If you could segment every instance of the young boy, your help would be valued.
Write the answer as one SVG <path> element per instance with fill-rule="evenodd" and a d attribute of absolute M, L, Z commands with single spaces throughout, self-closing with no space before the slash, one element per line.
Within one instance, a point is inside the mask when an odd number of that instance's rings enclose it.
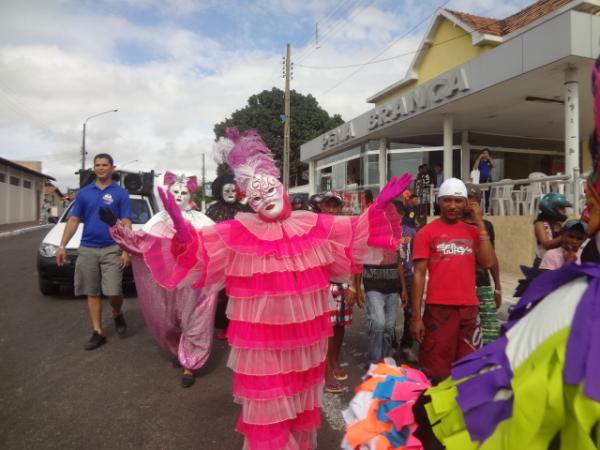
<path fill-rule="evenodd" d="M 579 264 L 583 244 L 587 235 L 587 224 L 580 220 L 570 220 L 565 223 L 562 232 L 562 243 L 560 247 L 549 250 L 544 254 L 540 267 L 541 270 L 554 270 L 573 262 Z"/>

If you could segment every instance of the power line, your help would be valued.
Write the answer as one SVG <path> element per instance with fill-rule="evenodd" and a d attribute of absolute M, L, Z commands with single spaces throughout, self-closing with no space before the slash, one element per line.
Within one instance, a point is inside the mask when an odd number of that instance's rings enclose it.
<path fill-rule="evenodd" d="M 344 28 L 349 25 L 352 19 L 362 11 L 363 11 L 374 3 L 377 0 L 371 0 L 364 5 L 360 7 L 355 8 L 348 17 L 340 19 L 338 23 L 334 25 L 332 29 L 328 33 L 327 31 L 322 35 L 321 40 L 321 45 L 335 35 Z M 299 57 L 297 61 L 299 62 L 305 60 L 309 56 L 313 54 L 317 49 L 313 47 L 311 51 L 304 55 Z M 361 1 L 359 0 L 354 4 L 356 5 Z"/>
<path fill-rule="evenodd" d="M 336 19 L 338 22 L 342 18 L 335 19 L 333 18 L 336 12 L 342 8 L 346 3 L 351 3 L 347 11 L 350 11 L 354 5 L 358 4 L 361 0 L 344 0 L 338 3 L 338 4 L 324 19 L 317 21 L 317 25 L 321 25 L 321 30 L 327 30 L 328 27 L 336 24 Z M 313 46 L 307 47 L 313 39 L 313 35 L 311 30 L 311 37 L 307 40 L 303 46 L 306 48 L 299 53 L 298 58 L 303 59 L 317 49 Z M 325 33 L 321 35 L 321 41 L 327 33 L 326 31 Z"/>
<path fill-rule="evenodd" d="M 385 62 L 395 59 L 416 54 L 420 50 L 418 49 L 407 52 L 393 56 L 372 61 L 372 60 L 362 63 L 334 66 L 312 66 L 296 63 L 296 66 L 309 69 L 320 70 L 330 70 L 351 68 L 363 66 Z M 430 46 L 429 48 L 434 48 L 455 40 L 460 39 L 464 37 L 464 35 L 460 35 L 437 43 Z M 472 34 L 481 30 L 487 28 L 487 26 L 483 26 L 466 33 L 468 34 Z"/>
<path fill-rule="evenodd" d="M 348 75 L 331 87 L 319 94 L 319 98 L 320 97 L 330 92 L 338 87 L 359 72 L 363 68 L 385 52 L 398 41 L 404 38 L 413 32 L 426 22 L 431 19 L 436 12 L 440 9 L 445 7 L 451 0 L 446 0 L 430 14 L 405 33 L 400 36 L 391 42 L 388 46 L 378 53 L 365 63 L 361 64 L 357 69 Z"/>

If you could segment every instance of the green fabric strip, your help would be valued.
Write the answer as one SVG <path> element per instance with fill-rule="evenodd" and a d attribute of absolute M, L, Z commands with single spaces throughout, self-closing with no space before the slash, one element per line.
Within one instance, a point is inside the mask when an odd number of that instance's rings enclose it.
<path fill-rule="evenodd" d="M 446 380 L 426 392 L 433 401 L 427 405 L 427 413 L 436 435 L 448 450 L 459 450 L 480 448 L 484 450 L 511 450 L 515 449 L 546 450 L 556 435 L 560 435 L 561 450 L 600 450 L 599 428 L 600 416 L 600 404 L 583 395 L 583 386 L 563 385 L 563 375 L 565 351 L 570 328 L 565 328 L 544 341 L 514 372 L 514 377 L 511 384 L 514 397 L 513 412 L 512 418 L 501 422 L 492 436 L 481 444 L 471 441 L 465 426 L 462 413 L 455 400 L 457 395 L 456 386 L 465 380 Z"/>

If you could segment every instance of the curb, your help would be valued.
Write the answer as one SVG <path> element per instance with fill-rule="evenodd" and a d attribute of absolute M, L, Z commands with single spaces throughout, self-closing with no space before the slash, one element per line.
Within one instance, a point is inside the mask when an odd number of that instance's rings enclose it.
<path fill-rule="evenodd" d="M 27 232 L 33 231 L 45 228 L 50 228 L 55 225 L 53 224 L 42 224 L 44 225 L 40 225 L 23 228 L 18 229 L 0 233 L 0 238 L 4 238 L 18 235 L 23 234 Z"/>

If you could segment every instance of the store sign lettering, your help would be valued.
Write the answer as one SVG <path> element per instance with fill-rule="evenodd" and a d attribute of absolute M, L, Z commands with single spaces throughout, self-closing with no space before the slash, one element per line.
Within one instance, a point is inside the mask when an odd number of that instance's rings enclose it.
<path fill-rule="evenodd" d="M 467 77 L 463 68 L 452 72 L 447 77 L 440 77 L 425 85 L 416 88 L 412 91 L 381 107 L 377 108 L 370 114 L 369 119 L 368 129 L 372 130 L 429 109 L 446 100 L 449 100 L 470 90 Z"/>
<path fill-rule="evenodd" d="M 322 138 L 322 149 L 330 148 L 343 143 L 355 137 L 354 128 L 352 122 L 348 122 L 333 130 L 326 134 Z"/>

